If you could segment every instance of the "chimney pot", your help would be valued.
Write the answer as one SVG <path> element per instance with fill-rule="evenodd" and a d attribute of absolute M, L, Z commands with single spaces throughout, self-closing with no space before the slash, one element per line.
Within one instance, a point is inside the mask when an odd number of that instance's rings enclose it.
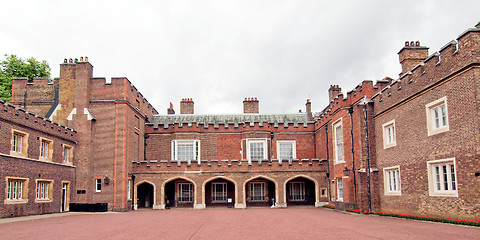
<path fill-rule="evenodd" d="M 244 114 L 245 113 L 259 113 L 259 102 L 257 98 L 251 97 L 252 98 L 248 97 L 249 98 L 245 98 L 245 100 L 243 103 Z"/>
<path fill-rule="evenodd" d="M 73 59 L 71 57 L 69 60 L 69 63 L 73 63 Z"/>
<path fill-rule="evenodd" d="M 68 61 L 65 57 L 64 62 L 64 63 L 68 63 Z"/>
<path fill-rule="evenodd" d="M 83 56 L 80 57 L 80 62 L 83 62 Z"/>
<path fill-rule="evenodd" d="M 405 41 L 405 46 L 408 47 L 409 45 L 409 41 Z"/>
<path fill-rule="evenodd" d="M 89 57 L 85 56 L 85 62 L 88 62 L 88 58 Z"/>
<path fill-rule="evenodd" d="M 420 42 L 418 41 L 416 41 L 415 46 L 419 47 L 420 46 Z"/>

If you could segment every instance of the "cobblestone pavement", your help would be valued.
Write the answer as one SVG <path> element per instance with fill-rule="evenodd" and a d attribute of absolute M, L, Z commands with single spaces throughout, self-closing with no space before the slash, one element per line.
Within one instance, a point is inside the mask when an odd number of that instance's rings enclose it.
<path fill-rule="evenodd" d="M 258 208 L 242 209 L 207 209 L 203 210 L 183 209 L 161 210 L 140 210 L 123 213 L 71 213 L 24 217 L 14 219 L 0 219 L 0 239 L 86 239 L 90 240 L 99 239 L 229 239 L 373 239 L 480 239 L 480 228 L 467 226 L 418 221 L 369 215 L 361 215 L 320 208 L 292 208 L 282 209 Z"/>

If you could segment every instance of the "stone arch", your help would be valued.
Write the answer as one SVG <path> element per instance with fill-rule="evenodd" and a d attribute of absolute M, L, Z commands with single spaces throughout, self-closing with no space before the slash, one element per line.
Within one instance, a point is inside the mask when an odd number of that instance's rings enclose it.
<path fill-rule="evenodd" d="M 153 188 L 152 196 L 153 202 L 151 203 L 153 208 L 154 204 L 155 206 L 156 200 L 156 185 L 152 182 L 147 180 L 143 180 L 136 183 L 135 182 L 134 189 L 134 200 L 133 198 L 134 203 L 133 203 L 136 210 L 138 207 L 138 192 L 139 194 L 138 187 L 141 185 L 147 183 L 145 184 L 150 184 Z"/>
<path fill-rule="evenodd" d="M 297 178 L 304 178 L 309 180 L 313 182 L 314 183 L 315 195 L 315 207 L 319 201 L 320 196 L 319 195 L 319 190 L 318 181 L 312 177 L 302 174 L 298 174 L 300 175 L 296 175 L 285 180 L 284 185 L 283 183 L 284 197 L 286 203 L 287 201 L 287 184 L 288 182 Z"/>
<path fill-rule="evenodd" d="M 246 189 L 247 187 L 247 183 L 258 178 L 263 178 L 270 181 L 274 183 L 275 189 L 275 203 L 278 203 L 279 201 L 279 197 L 278 184 L 276 180 L 270 177 L 263 175 L 257 175 L 255 176 L 250 178 L 246 180 L 243 184 L 243 201 L 246 207 L 247 201 L 247 193 Z"/>
<path fill-rule="evenodd" d="M 235 204 L 239 203 L 238 202 L 238 185 L 236 181 L 230 178 L 223 176 L 214 176 L 216 177 L 212 177 L 204 181 L 202 185 L 202 199 L 204 204 L 206 204 L 205 200 L 206 198 L 206 194 L 205 190 L 206 184 L 214 180 L 219 179 L 224 179 L 233 183 L 234 184 L 235 192 Z"/>
<path fill-rule="evenodd" d="M 189 182 L 193 184 L 193 205 L 194 207 L 197 203 L 197 200 L 195 192 L 197 188 L 196 182 L 189 178 L 181 176 L 176 176 L 163 181 L 162 186 L 161 197 L 160 202 L 162 206 L 165 206 L 165 197 L 166 185 L 171 182 L 177 180 L 183 180 Z"/>

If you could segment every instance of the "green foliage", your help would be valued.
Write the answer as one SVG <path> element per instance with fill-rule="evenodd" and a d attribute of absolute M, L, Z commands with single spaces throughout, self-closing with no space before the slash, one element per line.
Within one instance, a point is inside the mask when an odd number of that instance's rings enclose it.
<path fill-rule="evenodd" d="M 5 60 L 0 61 L 0 99 L 7 101 L 11 101 L 11 94 L 12 78 L 17 77 L 27 77 L 29 82 L 33 81 L 33 78 L 38 77 L 50 77 L 50 71 L 51 69 L 48 64 L 45 60 L 39 61 L 32 57 L 25 59 L 20 58 L 13 54 L 9 55 L 5 54 Z"/>

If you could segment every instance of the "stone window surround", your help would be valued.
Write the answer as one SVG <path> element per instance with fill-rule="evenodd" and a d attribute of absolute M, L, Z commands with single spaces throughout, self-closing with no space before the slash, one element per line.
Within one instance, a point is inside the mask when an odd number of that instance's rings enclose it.
<path fill-rule="evenodd" d="M 426 105 L 426 116 L 427 126 L 428 136 L 430 136 L 444 132 L 449 131 L 449 122 L 448 117 L 449 119 L 448 111 L 447 96 L 445 96 L 441 98 L 427 104 Z M 445 105 L 446 122 L 446 126 L 442 126 L 438 128 L 435 127 L 433 121 L 433 116 L 432 110 L 441 105 Z"/>
<path fill-rule="evenodd" d="M 384 182 L 383 180 L 384 186 L 384 195 L 392 195 L 396 196 L 401 195 L 401 183 L 400 166 L 398 165 L 399 166 L 395 166 L 383 168 L 383 172 Z M 389 172 L 397 172 L 396 181 L 395 185 L 396 183 L 397 190 L 389 190 L 389 187 L 391 183 L 390 180 L 391 180 L 388 175 Z"/>
<path fill-rule="evenodd" d="M 395 124 L 395 119 L 392 120 L 387 122 L 383 124 L 382 123 L 383 137 L 383 148 L 385 149 L 396 146 L 396 134 L 397 130 Z M 391 142 L 390 143 L 389 138 L 388 131 L 390 129 L 394 130 L 390 132 L 394 133 L 393 134 L 392 138 L 393 138 Z"/>

